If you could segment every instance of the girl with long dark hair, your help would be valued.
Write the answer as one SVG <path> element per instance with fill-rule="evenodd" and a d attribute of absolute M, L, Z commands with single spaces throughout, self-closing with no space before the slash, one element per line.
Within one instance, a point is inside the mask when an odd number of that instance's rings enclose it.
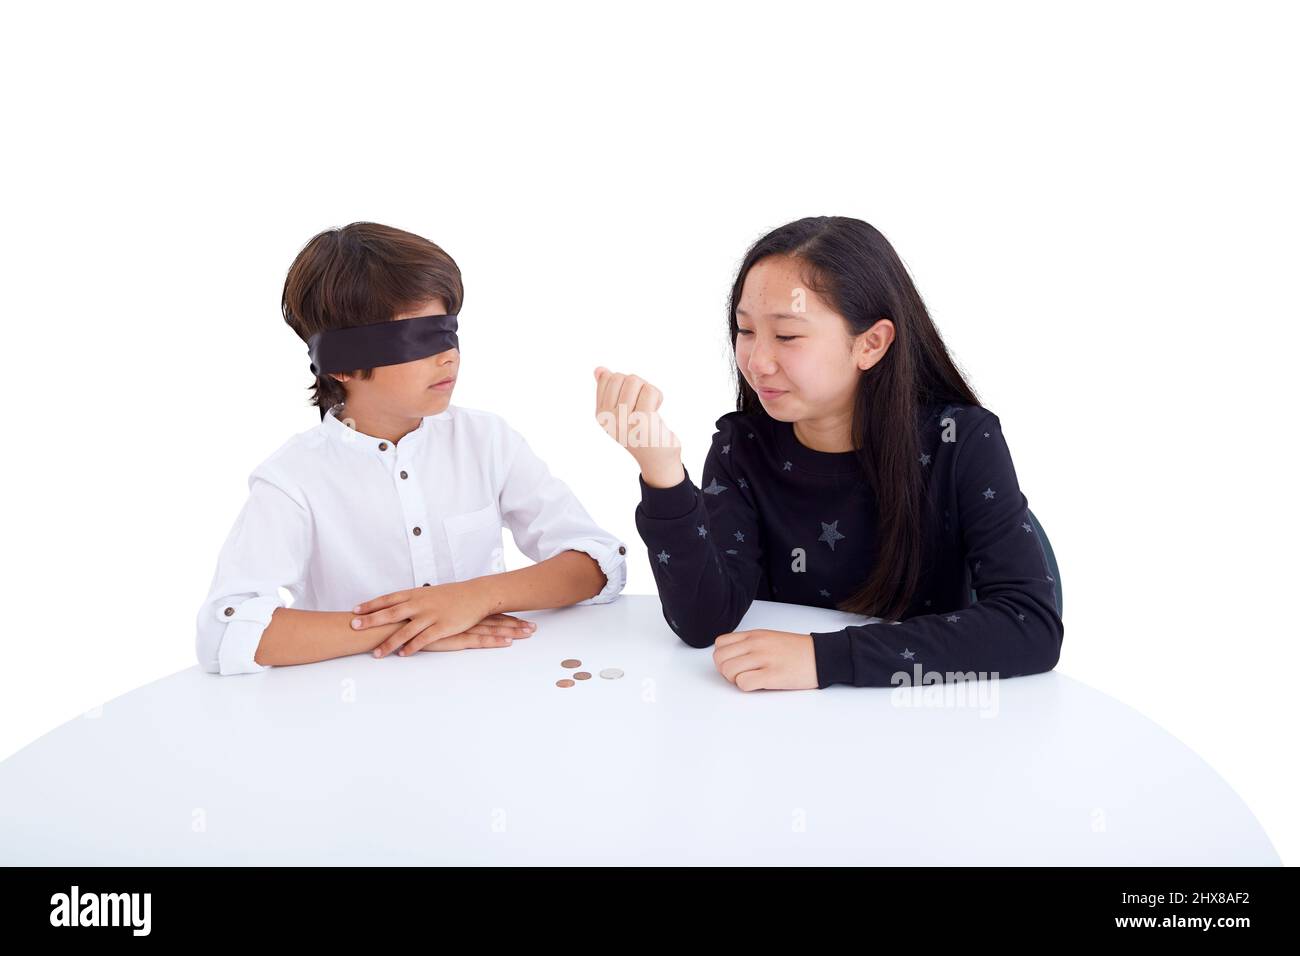
<path fill-rule="evenodd" d="M 680 443 L 658 415 L 663 393 L 638 376 L 596 369 L 597 419 L 641 465 L 637 529 L 647 545 L 666 621 L 684 642 L 697 647 L 713 646 L 717 670 L 740 689 L 798 689 L 843 684 L 877 686 L 1023 675 L 1051 670 L 1058 661 L 1064 630 L 1046 552 L 1021 491 L 998 416 L 984 408 L 951 359 L 897 252 L 870 224 L 847 217 L 811 217 L 777 228 L 749 248 L 732 287 L 729 316 L 737 385 L 737 410 L 719 417 L 698 487 L 681 462 Z M 734 629 L 755 599 L 837 608 L 893 622 L 810 633 Z"/>

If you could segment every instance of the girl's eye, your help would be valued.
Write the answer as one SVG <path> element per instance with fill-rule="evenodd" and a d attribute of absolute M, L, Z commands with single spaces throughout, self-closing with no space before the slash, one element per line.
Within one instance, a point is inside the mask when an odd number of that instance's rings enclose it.
<path fill-rule="evenodd" d="M 800 338 L 802 336 L 783 336 L 779 335 L 775 337 L 780 341 L 789 341 Z M 737 332 L 738 335 L 747 335 L 752 334 L 752 330 L 738 329 Z"/>

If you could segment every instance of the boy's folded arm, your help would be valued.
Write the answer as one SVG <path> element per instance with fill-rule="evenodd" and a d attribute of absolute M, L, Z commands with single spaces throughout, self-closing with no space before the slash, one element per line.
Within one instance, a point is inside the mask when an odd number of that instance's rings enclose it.
<path fill-rule="evenodd" d="M 512 447 L 499 502 L 502 517 L 520 550 L 534 562 L 548 562 L 569 552 L 583 552 L 590 561 L 575 561 L 570 557 L 557 567 L 585 582 L 588 569 L 599 568 L 599 583 L 575 589 L 560 579 L 548 583 L 552 570 L 538 572 L 534 579 L 542 583 L 543 592 L 560 596 L 551 603 L 530 604 L 527 597 L 516 596 L 508 602 L 515 604 L 514 610 L 607 603 L 614 600 L 626 585 L 626 545 L 596 523 L 565 482 L 551 473 L 545 463 L 531 450 L 523 436 L 511 430 Z M 531 579 L 527 577 L 495 583 L 511 589 Z M 538 593 L 530 584 L 528 593 Z"/>
<path fill-rule="evenodd" d="M 581 549 L 569 549 L 525 568 L 483 576 L 467 581 L 480 595 L 479 605 L 485 615 L 570 606 L 577 604 L 593 603 L 593 599 L 581 600 L 583 594 L 591 595 L 606 580 L 597 562 Z M 611 586 L 605 583 L 605 591 Z"/>
<path fill-rule="evenodd" d="M 349 611 L 338 612 L 301 610 L 281 606 L 272 608 L 269 622 L 261 633 L 252 660 L 259 666 L 311 663 L 371 651 L 404 625 L 404 621 L 357 630 L 350 625 L 354 615 Z"/>
<path fill-rule="evenodd" d="M 285 606 L 279 589 L 300 595 L 305 579 L 312 539 L 311 517 L 308 510 L 266 472 L 255 471 L 249 480 L 249 496 L 223 544 L 209 591 L 196 618 L 196 650 L 199 662 L 206 671 L 224 675 L 259 671 L 270 665 L 259 662 L 257 650 L 277 608 Z"/>

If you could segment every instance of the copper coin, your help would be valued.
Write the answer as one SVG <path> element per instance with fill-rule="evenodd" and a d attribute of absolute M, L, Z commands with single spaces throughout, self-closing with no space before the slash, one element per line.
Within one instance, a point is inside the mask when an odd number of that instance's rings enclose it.
<path fill-rule="evenodd" d="M 576 659 L 567 659 L 561 662 L 562 667 L 571 669 L 581 666 L 581 661 Z"/>
<path fill-rule="evenodd" d="M 572 687 L 575 683 L 572 679 L 564 678 L 556 681 L 556 686 L 561 688 Z"/>
<path fill-rule="evenodd" d="M 584 671 L 579 671 L 574 674 L 574 677 L 579 680 L 585 680 L 590 679 L 592 675 L 588 672 Z"/>

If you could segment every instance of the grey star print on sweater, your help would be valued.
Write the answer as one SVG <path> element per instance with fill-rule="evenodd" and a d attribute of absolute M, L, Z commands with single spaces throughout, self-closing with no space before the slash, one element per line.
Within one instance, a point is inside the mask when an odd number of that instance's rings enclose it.
<path fill-rule="evenodd" d="M 733 632 L 754 599 L 830 607 L 849 598 L 865 582 L 877 556 L 875 500 L 855 452 L 829 453 L 812 450 L 798 442 L 791 425 L 760 413 L 731 412 L 719 418 L 698 488 L 689 476 L 671 488 L 653 488 L 640 481 L 642 499 L 635 514 L 637 529 L 648 548 L 665 618 L 682 640 L 695 647 L 711 646 L 719 634 Z M 831 632 L 812 632 L 819 688 L 837 683 L 889 687 L 896 672 L 984 673 L 1010 677 L 1052 670 L 1058 661 L 1064 630 L 1055 602 L 1054 583 L 996 415 L 979 405 L 933 406 L 921 414 L 919 467 L 926 481 L 926 529 L 921 578 L 910 605 L 898 623 L 854 626 Z"/>

